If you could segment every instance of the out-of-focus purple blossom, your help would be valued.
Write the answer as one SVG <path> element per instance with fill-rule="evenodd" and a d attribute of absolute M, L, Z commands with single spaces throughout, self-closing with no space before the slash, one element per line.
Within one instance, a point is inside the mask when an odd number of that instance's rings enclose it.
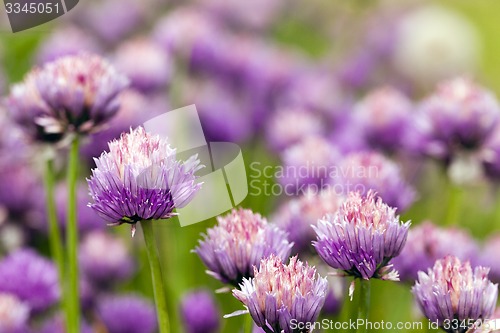
<path fill-rule="evenodd" d="M 413 107 L 411 101 L 396 89 L 389 87 L 384 87 L 373 91 L 360 102 L 356 105 L 355 110 L 356 116 L 362 127 L 362 134 L 368 146 L 374 149 L 379 149 L 390 152 L 400 150 L 405 147 L 405 135 L 409 128 L 409 123 Z"/>
<path fill-rule="evenodd" d="M 363 196 L 358 192 L 351 192 L 336 213 L 328 215 L 313 227 L 317 235 L 317 241 L 312 243 L 320 257 L 331 267 L 343 271 L 349 275 L 367 280 L 373 278 L 377 278 L 389 280 L 399 280 L 397 271 L 393 270 L 390 260 L 401 253 L 407 238 L 410 221 L 403 223 L 395 213 L 395 209 L 388 206 L 370 190 L 367 195 Z"/>
<path fill-rule="evenodd" d="M 81 150 L 81 153 L 89 162 L 92 166 L 94 163 L 93 159 L 99 157 L 103 151 L 108 150 L 108 142 L 119 138 L 122 133 L 130 130 L 128 129 L 137 127 L 146 121 L 162 113 L 166 112 L 170 109 L 163 95 L 159 96 L 147 96 L 135 90 L 127 89 L 118 96 L 120 107 L 115 117 L 111 119 L 103 130 L 88 137 Z"/>
<path fill-rule="evenodd" d="M 205 290 L 197 290 L 184 295 L 181 304 L 180 310 L 186 333 L 215 333 L 219 332 L 220 322 L 220 313 L 217 305 L 211 293 Z"/>
<path fill-rule="evenodd" d="M 222 29 L 218 25 L 214 20 L 203 11 L 198 8 L 192 7 L 184 7 L 169 12 L 166 16 L 159 20 L 154 29 L 152 38 L 168 51 L 181 59 L 194 69 L 214 69 L 216 72 L 220 65 L 220 60 L 222 56 L 223 48 L 221 45 L 226 39 L 227 33 Z"/>
<path fill-rule="evenodd" d="M 325 299 L 325 303 L 322 309 L 321 314 L 325 316 L 335 316 L 339 314 L 346 298 L 346 292 L 347 286 L 345 278 L 338 276 L 328 276 L 328 291 Z M 325 276 L 329 273 L 330 267 L 326 265 L 322 262 L 317 262 L 316 267 L 320 275 Z"/>
<path fill-rule="evenodd" d="M 488 239 L 484 245 L 481 252 L 478 260 L 479 264 L 485 267 L 490 267 L 490 277 L 493 282 L 498 283 L 500 282 L 500 264 L 498 260 L 498 255 L 500 248 L 500 235 L 496 234 Z"/>
<path fill-rule="evenodd" d="M 369 79 L 372 72 L 376 67 L 378 62 L 377 57 L 366 50 L 362 50 L 362 51 L 348 57 L 341 66 L 338 71 L 338 77 L 345 87 L 356 89 L 359 89 L 368 84 Z"/>
<path fill-rule="evenodd" d="M 101 218 L 96 213 L 94 210 L 88 207 L 88 203 L 90 199 L 90 196 L 88 192 L 88 187 L 83 183 L 78 185 L 77 190 L 77 218 L 79 230 L 84 233 L 90 231 L 104 228 Z M 56 188 L 55 196 L 58 221 L 65 229 L 66 226 L 67 209 L 68 203 L 68 194 L 66 184 L 59 184 Z"/>
<path fill-rule="evenodd" d="M 128 223 L 132 225 L 132 235 L 135 230 L 135 224 L 142 220 L 157 220 L 171 217 L 174 208 L 180 208 L 187 204 L 194 196 L 201 186 L 196 180 L 195 172 L 201 168 L 199 160 L 195 154 L 184 162 L 176 160 L 176 150 L 170 147 L 167 139 L 147 133 L 142 126 L 123 135 L 119 139 L 109 143 L 110 152 L 104 152 L 96 161 L 96 168 L 92 169 L 92 175 L 88 181 L 90 192 L 94 202 L 90 206 L 106 221 L 113 226 Z"/>
<path fill-rule="evenodd" d="M 197 82 L 191 82 L 190 87 L 184 92 L 185 96 L 182 98 L 189 104 L 196 104 L 197 109 L 202 123 L 205 135 L 209 141 L 219 141 L 242 142 L 248 139 L 255 129 L 253 122 L 253 113 L 251 107 L 251 103 L 248 99 L 226 83 L 215 80 L 197 80 Z"/>
<path fill-rule="evenodd" d="M 116 97 L 128 84 L 127 79 L 116 71 L 110 64 L 98 56 L 87 54 L 82 54 L 77 56 L 66 56 L 31 71 L 25 78 L 24 82 L 13 86 L 7 101 L 7 106 L 16 122 L 26 129 L 30 136 L 37 140 L 48 142 L 60 141 L 66 134 L 74 132 L 84 134 L 95 131 L 115 115 L 119 107 Z"/>
<path fill-rule="evenodd" d="M 324 138 L 317 136 L 309 136 L 300 142 L 284 150 L 281 156 L 283 163 L 283 172 L 277 175 L 280 183 L 284 186 L 289 187 L 288 191 L 290 195 L 291 189 L 295 189 L 295 194 L 300 194 L 300 189 L 305 185 L 314 185 L 322 187 L 326 184 L 331 170 L 340 160 L 340 154 L 337 148 Z"/>
<path fill-rule="evenodd" d="M 287 148 L 292 145 L 297 143 L 309 136 L 323 135 L 325 128 L 325 124 L 319 115 L 309 111 L 300 107 L 285 107 L 277 110 L 271 116 L 266 125 L 266 138 L 270 147 L 275 151 L 279 151 Z"/>
<path fill-rule="evenodd" d="M 72 19 L 82 26 L 90 30 L 101 39 L 105 42 L 110 43 L 115 43 L 123 39 L 130 34 L 143 23 L 146 17 L 148 8 L 145 8 L 149 1 L 140 2 L 129 0 L 106 0 L 104 1 L 95 1 L 90 5 L 78 10 L 78 15 L 73 15 Z"/>
<path fill-rule="evenodd" d="M 22 249 L 15 252 L 9 255 L 0 261 L 0 281 L 3 281 L 0 285 L 0 292 L 10 293 L 15 295 L 29 306 L 33 311 L 38 312 L 46 309 L 53 305 L 59 300 L 60 294 L 60 290 L 58 284 L 58 278 L 56 269 L 53 263 L 31 250 Z"/>
<path fill-rule="evenodd" d="M 66 333 L 64 321 L 64 316 L 58 313 L 57 314 L 45 320 L 41 326 L 41 328 L 36 332 L 41 333 Z M 80 326 L 81 333 L 93 333 L 94 331 L 89 326 L 86 322 L 82 322 Z"/>
<path fill-rule="evenodd" d="M 250 3 L 234 0 L 198 0 L 196 1 L 200 6 L 205 8 L 215 15 L 220 19 L 224 20 L 230 25 L 245 28 L 261 30 L 267 27 L 275 21 L 280 12 L 284 9 L 286 2 L 282 0 L 275 1 L 257 0 Z"/>
<path fill-rule="evenodd" d="M 278 208 L 272 219 L 278 226 L 288 233 L 288 239 L 294 243 L 293 252 L 301 254 L 311 252 L 312 248 L 311 242 L 314 240 L 316 235 L 310 225 L 315 225 L 317 221 L 329 213 L 334 214 L 344 199 L 344 197 L 328 190 L 324 190 L 318 193 L 310 191 L 306 192 L 302 197 L 292 199 Z"/>
<path fill-rule="evenodd" d="M 447 229 L 439 227 L 427 221 L 409 230 L 407 242 L 400 255 L 392 261 L 395 269 L 400 273 L 400 280 L 413 283 L 418 278 L 418 271 L 425 271 L 433 266 L 435 261 L 449 255 L 457 256 L 461 261 L 469 261 L 476 262 L 478 257 L 479 251 L 478 246 L 474 240 L 466 231 L 456 228 Z"/>
<path fill-rule="evenodd" d="M 265 326 L 275 332 L 291 333 L 295 331 L 291 323 L 295 322 L 306 325 L 314 322 L 319 315 L 325 301 L 328 287 L 328 281 L 317 273 L 315 268 L 303 263 L 295 257 L 291 258 L 289 264 L 285 264 L 281 258 L 272 255 L 268 258 L 261 260 L 260 268 L 254 267 L 254 278 L 244 279 L 240 286 L 240 290 L 234 288 L 233 295 L 246 306 L 255 323 L 260 327 Z"/>
<path fill-rule="evenodd" d="M 421 144 L 422 152 L 449 162 L 457 153 L 479 151 L 493 132 L 500 119 L 500 107 L 493 93 L 465 78 L 458 78 L 441 83 L 433 94 L 420 104 L 417 121 L 418 126 L 417 130 L 422 133 Z"/>
<path fill-rule="evenodd" d="M 93 282 L 100 285 L 105 285 L 109 283 L 115 283 L 130 277 L 133 271 L 134 263 L 126 246 L 122 240 L 107 233 L 102 231 L 96 231 L 87 234 L 81 243 L 79 252 L 80 258 L 80 264 L 82 268 L 82 273 Z"/>
<path fill-rule="evenodd" d="M 97 313 L 107 329 L 108 333 L 152 333 L 156 331 L 157 325 L 156 314 L 153 305 L 147 300 L 142 297 L 134 295 L 123 295 L 121 296 L 108 296 L 101 299 L 97 306 Z"/>
<path fill-rule="evenodd" d="M 0 295 L 0 332 L 5 333 L 23 333 L 27 332 L 29 315 L 30 315 L 30 310 L 29 305 L 22 301 L 17 297 L 13 294 L 1 292 Z"/>
<path fill-rule="evenodd" d="M 370 189 L 378 192 L 383 201 L 392 207 L 395 207 L 402 211 L 406 210 L 415 200 L 416 194 L 412 186 L 404 180 L 401 170 L 397 164 L 379 153 L 373 152 L 361 152 L 351 154 L 344 158 L 340 163 L 337 169 L 330 173 L 331 180 L 331 184 L 337 193 L 342 193 L 346 194 L 352 191 L 357 191 L 365 195 Z"/>
<path fill-rule="evenodd" d="M 43 41 L 36 56 L 38 65 L 54 61 L 59 58 L 65 56 L 74 56 L 84 52 L 96 53 L 100 53 L 100 47 L 96 41 L 91 36 L 75 26 L 65 26 L 56 30 Z"/>
<path fill-rule="evenodd" d="M 169 54 L 162 49 L 159 45 L 145 38 L 139 38 L 122 43 L 115 52 L 114 63 L 118 69 L 130 79 L 131 87 L 145 93 L 157 91 L 162 89 L 166 89 L 167 84 L 171 81 L 173 68 Z"/>
<path fill-rule="evenodd" d="M 363 133 L 363 129 L 361 124 L 356 118 L 354 112 L 343 112 L 336 120 L 335 125 L 328 137 L 330 141 L 334 143 L 341 153 L 344 155 L 351 153 L 369 150 L 366 141 L 361 133 Z"/>
<path fill-rule="evenodd" d="M 311 110 L 329 118 L 334 118 L 343 110 L 345 102 L 343 97 L 344 93 L 338 83 L 334 73 L 326 71 L 312 71 L 311 70 L 301 72 L 291 77 L 290 81 L 285 89 L 284 95 L 280 101 L 282 103 Z"/>
<path fill-rule="evenodd" d="M 245 278 L 253 276 L 253 267 L 259 264 L 261 259 L 273 254 L 285 260 L 290 254 L 293 244 L 287 241 L 287 234 L 275 225 L 269 224 L 266 219 L 250 210 L 240 209 L 234 209 L 228 215 L 217 218 L 218 225 L 208 230 L 194 251 L 200 258 L 208 269 L 207 273 L 220 281 L 237 286 Z"/>
<path fill-rule="evenodd" d="M 498 285 L 494 284 L 488 280 L 488 269 L 480 266 L 473 269 L 468 261 L 463 263 L 457 258 L 453 256 L 448 256 L 437 261 L 432 268 L 428 269 L 427 273 L 420 271 L 418 275 L 418 279 L 412 290 L 415 298 L 421 310 L 431 322 L 437 322 L 444 331 L 451 333 L 466 333 L 475 321 L 489 319 L 495 310 L 498 294 Z M 447 320 L 455 324 L 458 329 L 445 324 Z"/>

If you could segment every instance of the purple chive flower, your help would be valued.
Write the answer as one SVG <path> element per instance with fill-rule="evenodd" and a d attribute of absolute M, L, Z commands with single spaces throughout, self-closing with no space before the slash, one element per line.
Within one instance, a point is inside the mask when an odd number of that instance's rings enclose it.
<path fill-rule="evenodd" d="M 500 264 L 498 260 L 498 255 L 500 248 L 500 235 L 497 234 L 487 239 L 487 240 L 483 247 L 478 260 L 479 264 L 485 267 L 490 267 L 490 276 L 492 281 L 496 283 L 500 283 Z"/>
<path fill-rule="evenodd" d="M 196 0 L 198 4 L 217 16 L 220 19 L 227 21 L 227 23 L 233 26 L 235 25 L 241 28 L 256 29 L 260 30 L 268 27 L 271 23 L 275 22 L 281 10 L 283 9 L 286 2 L 281 0 L 275 1 L 258 0 L 252 2 L 252 4 L 235 0 L 224 1 L 222 0 Z"/>
<path fill-rule="evenodd" d="M 293 107 L 279 108 L 271 117 L 268 122 L 266 128 L 266 138 L 270 147 L 275 151 L 280 151 L 289 147 L 292 145 L 297 143 L 309 136 L 323 135 L 325 128 L 324 123 L 319 115 L 302 108 Z"/>
<path fill-rule="evenodd" d="M 147 93 L 165 89 L 171 78 L 173 69 L 169 54 L 163 50 L 160 46 L 145 38 L 139 38 L 126 42 L 116 49 L 114 63 L 119 70 L 127 76 L 130 80 L 132 87 L 142 92 Z"/>
<path fill-rule="evenodd" d="M 118 225 L 126 223 L 132 224 L 132 235 L 134 234 L 136 223 L 142 220 L 156 220 L 169 218 L 174 215 L 173 209 L 185 206 L 202 186 L 196 180 L 195 172 L 203 167 L 195 154 L 184 162 L 176 160 L 176 150 L 170 147 L 167 139 L 152 135 L 146 132 L 142 126 L 138 128 L 122 135 L 120 139 L 109 143 L 110 152 L 105 152 L 95 160 L 97 168 L 92 169 L 92 175 L 88 181 L 90 192 L 94 202 L 90 206 L 106 221 L 111 225 Z"/>
<path fill-rule="evenodd" d="M 129 277 L 133 273 L 134 265 L 133 261 L 127 248 L 123 241 L 119 238 L 113 236 L 102 231 L 95 231 L 86 235 L 80 245 L 80 264 L 84 275 L 91 281 L 96 284 L 105 285 L 109 283 L 124 280 Z"/>
<path fill-rule="evenodd" d="M 13 294 L 5 293 L 0 292 L 0 332 L 5 333 L 22 333 L 27 332 L 27 327 L 30 313 L 30 309 L 28 305 Z"/>
<path fill-rule="evenodd" d="M 468 261 L 463 263 L 457 258 L 453 256 L 447 256 L 443 259 L 439 259 L 427 272 L 419 272 L 417 281 L 411 290 L 421 310 L 430 321 L 438 323 L 444 331 L 451 333 L 466 333 L 475 321 L 489 319 L 495 309 L 498 293 L 498 285 L 494 284 L 488 280 L 488 269 L 480 266 L 473 269 Z M 443 326 L 447 319 L 452 325 L 447 328 Z"/>
<path fill-rule="evenodd" d="M 457 152 L 466 151 L 473 152 L 479 150 L 493 132 L 500 119 L 500 107 L 496 98 L 492 92 L 465 78 L 458 78 L 441 83 L 435 92 L 422 103 L 419 108 L 418 129 L 422 135 L 422 151 L 426 154 L 449 161 Z"/>
<path fill-rule="evenodd" d="M 203 290 L 199 290 L 188 293 L 184 296 L 181 303 L 181 308 L 180 310 L 186 333 L 215 333 L 219 332 L 220 322 L 220 313 L 217 305 L 210 292 Z"/>
<path fill-rule="evenodd" d="M 309 70 L 301 72 L 291 78 L 286 88 L 283 96 L 281 102 L 287 105 L 291 105 L 304 108 L 318 113 L 329 118 L 334 118 L 339 112 L 343 110 L 344 99 L 342 97 L 342 92 L 336 79 L 334 74 L 327 71 Z"/>
<path fill-rule="evenodd" d="M 153 33 L 153 39 L 166 50 L 186 62 L 192 67 L 198 69 L 216 69 L 220 67 L 220 60 L 222 55 L 222 51 L 221 41 L 225 41 L 227 37 L 225 30 L 221 29 L 215 21 L 200 8 L 190 7 L 185 7 L 171 11 L 158 22 L 155 27 Z"/>
<path fill-rule="evenodd" d="M 233 295 L 245 305 L 257 326 L 265 327 L 275 333 L 291 333 L 297 331 L 292 329 L 294 321 L 306 325 L 314 322 L 319 315 L 326 298 L 328 282 L 317 273 L 315 268 L 303 263 L 295 257 L 291 258 L 289 264 L 285 264 L 281 258 L 273 255 L 261 261 L 259 270 L 254 266 L 254 278 L 244 279 L 240 286 L 240 290 L 234 288 Z"/>
<path fill-rule="evenodd" d="M 54 61 L 59 58 L 65 56 L 75 56 L 83 52 L 99 53 L 100 49 L 101 49 L 97 42 L 91 36 L 75 26 L 65 26 L 56 30 L 43 41 L 36 55 L 38 65 Z"/>
<path fill-rule="evenodd" d="M 435 261 L 449 255 L 453 255 L 464 261 L 468 260 L 474 262 L 478 259 L 478 247 L 475 241 L 466 231 L 456 228 L 445 229 L 437 226 L 428 221 L 410 229 L 406 244 L 399 256 L 393 259 L 394 268 L 400 273 L 400 280 L 413 283 L 418 278 L 418 271 L 425 271 L 433 266 Z"/>
<path fill-rule="evenodd" d="M 367 195 L 363 196 L 358 192 L 351 192 L 336 213 L 328 215 L 313 227 L 317 235 L 317 241 L 312 243 L 320 257 L 331 267 L 343 271 L 348 275 L 367 280 L 373 278 L 398 281 L 398 272 L 392 269 L 391 259 L 400 254 L 406 241 L 410 222 L 402 223 L 395 213 L 395 209 L 384 203 L 380 197 L 376 197 L 375 192 L 369 191 Z"/>
<path fill-rule="evenodd" d="M 77 221 L 79 230 L 84 233 L 96 230 L 103 229 L 104 226 L 98 214 L 93 210 L 88 207 L 90 196 L 88 192 L 88 187 L 82 183 L 77 186 Z M 55 196 L 58 220 L 62 227 L 66 228 L 67 206 L 68 196 L 67 187 L 61 183 L 56 188 Z"/>
<path fill-rule="evenodd" d="M 52 262 L 40 256 L 32 250 L 19 250 L 4 258 L 0 262 L 0 292 L 11 293 L 27 304 L 35 313 L 46 309 L 53 305 L 59 300 L 60 294 L 60 290 L 58 284 L 58 278 L 56 268 Z"/>
<path fill-rule="evenodd" d="M 147 300 L 139 296 L 133 295 L 124 295 L 119 296 L 108 296 L 101 299 L 97 306 L 97 313 L 109 333 L 152 333 L 156 331 L 157 325 L 155 310 L 153 305 Z"/>
<path fill-rule="evenodd" d="M 26 76 L 24 82 L 13 86 L 7 101 L 7 106 L 16 122 L 26 129 L 30 136 L 37 140 L 48 142 L 58 141 L 71 132 L 85 134 L 95 131 L 113 116 L 118 110 L 117 96 L 128 84 L 127 79 L 121 75 L 108 63 L 98 56 L 86 54 L 63 57 L 40 68 L 36 68 Z"/>
<path fill-rule="evenodd" d="M 491 179 L 495 181 L 500 180 L 500 126 L 497 126 L 492 134 L 488 139 L 485 144 L 482 151 L 479 154 L 481 160 L 485 175 Z"/>
<path fill-rule="evenodd" d="M 120 107 L 115 117 L 111 119 L 106 127 L 102 130 L 89 136 L 87 141 L 81 150 L 82 155 L 88 160 L 90 165 L 94 165 L 94 158 L 99 157 L 108 147 L 108 142 L 114 139 L 118 139 L 123 132 L 127 132 L 130 128 L 134 128 L 139 126 L 146 121 L 170 109 L 163 95 L 159 96 L 155 95 L 153 96 L 149 95 L 147 96 L 133 89 L 127 89 L 118 96 L 118 100 Z"/>
<path fill-rule="evenodd" d="M 40 333 L 66 333 L 64 321 L 64 316 L 58 313 L 57 314 L 45 320 L 41 327 L 37 332 Z M 88 324 L 83 321 L 80 326 L 80 333 L 93 333 L 94 331 L 90 328 Z"/>
<path fill-rule="evenodd" d="M 278 181 L 285 186 L 295 188 L 298 195 L 304 185 L 316 185 L 320 187 L 326 186 L 331 167 L 340 161 L 340 155 L 338 149 L 327 140 L 321 137 L 315 136 L 310 136 L 298 143 L 286 149 L 281 156 L 283 163 L 283 173 L 278 175 Z"/>
<path fill-rule="evenodd" d="M 290 254 L 293 244 L 286 239 L 287 234 L 274 225 L 268 224 L 267 220 L 259 214 L 240 208 L 239 210 L 233 209 L 228 215 L 217 218 L 218 225 L 208 230 L 194 251 L 200 258 L 208 269 L 207 273 L 220 281 L 237 286 L 245 278 L 253 276 L 253 267 L 259 264 L 260 260 L 273 254 L 285 260 Z"/>
<path fill-rule="evenodd" d="M 280 228 L 288 233 L 288 239 L 294 243 L 293 251 L 300 254 L 312 252 L 311 242 L 314 240 L 316 235 L 310 225 L 315 225 L 319 219 L 329 213 L 334 213 L 339 207 L 344 199 L 344 197 L 331 191 L 324 190 L 318 193 L 309 191 L 299 198 L 295 198 L 282 205 L 274 215 L 272 219 Z"/>
<path fill-rule="evenodd" d="M 356 191 L 366 195 L 370 189 L 378 192 L 383 201 L 392 207 L 395 207 L 402 211 L 406 210 L 415 201 L 416 193 L 412 186 L 405 181 L 400 168 L 396 163 L 379 153 L 373 152 L 360 152 L 350 154 L 341 161 L 337 169 L 330 173 L 331 179 L 330 185 L 334 188 L 336 192 L 346 194 L 349 192 Z"/>
<path fill-rule="evenodd" d="M 362 127 L 362 132 L 367 145 L 375 149 L 379 149 L 390 152 L 400 149 L 405 146 L 405 137 L 408 127 L 413 107 L 411 101 L 399 91 L 390 87 L 384 87 L 373 91 L 355 106 L 355 114 Z"/>

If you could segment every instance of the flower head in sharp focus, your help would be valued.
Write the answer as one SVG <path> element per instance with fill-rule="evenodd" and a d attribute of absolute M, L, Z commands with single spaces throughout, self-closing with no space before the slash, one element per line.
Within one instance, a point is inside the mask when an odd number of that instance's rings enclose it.
<path fill-rule="evenodd" d="M 112 117 L 118 111 L 119 105 L 116 97 L 128 84 L 128 80 L 120 74 L 106 61 L 99 56 L 87 54 L 63 57 L 33 70 L 27 75 L 22 83 L 13 86 L 10 94 L 7 98 L 7 106 L 16 122 L 26 129 L 31 137 L 41 142 L 56 142 L 64 138 L 69 133 L 85 134 L 96 131 Z"/>
<path fill-rule="evenodd" d="M 28 305 L 13 294 L 5 293 L 0 293 L 0 332 L 5 333 L 20 333 L 24 332 L 27 327 L 29 317 L 30 313 L 30 309 Z"/>
<path fill-rule="evenodd" d="M 253 276 L 255 266 L 259 264 L 260 260 L 273 254 L 284 260 L 289 256 L 293 245 L 287 239 L 287 234 L 276 226 L 268 223 L 266 219 L 250 210 L 240 209 L 235 209 L 226 216 L 218 217 L 218 225 L 208 230 L 194 251 L 200 258 L 208 269 L 207 273 L 224 283 L 228 283 L 237 286 L 243 279 Z"/>
<path fill-rule="evenodd" d="M 185 328 L 187 333 L 214 333 L 219 332 L 220 322 L 220 315 L 219 310 L 211 293 L 205 290 L 198 290 L 189 293 L 184 296 L 181 303 L 181 314 Z"/>
<path fill-rule="evenodd" d="M 479 253 L 478 245 L 467 231 L 457 228 L 441 228 L 428 221 L 410 229 L 407 241 L 400 255 L 392 261 L 395 269 L 399 272 L 401 280 L 412 283 L 418 278 L 418 271 L 425 271 L 433 266 L 436 260 L 440 259 L 448 255 L 453 255 L 464 261 L 467 260 L 474 262 L 477 260 Z"/>
<path fill-rule="evenodd" d="M 401 169 L 397 164 L 378 152 L 359 152 L 347 155 L 339 164 L 338 171 L 330 173 L 331 179 L 331 185 L 335 188 L 340 187 L 346 193 L 354 191 L 358 191 L 365 195 L 370 190 L 376 191 L 386 204 L 404 211 L 414 202 L 416 195 L 415 191 L 411 185 L 404 179 Z"/>
<path fill-rule="evenodd" d="M 484 144 L 493 132 L 500 119 L 500 107 L 496 98 L 492 92 L 465 78 L 458 78 L 440 83 L 435 93 L 422 102 L 419 108 L 417 130 L 422 133 L 422 145 L 421 150 L 426 154 L 443 159 L 449 163 L 456 153 L 478 151 Z"/>
<path fill-rule="evenodd" d="M 268 258 L 262 260 L 259 269 L 255 267 L 254 278 L 244 279 L 239 289 L 233 289 L 233 295 L 245 305 L 257 326 L 265 327 L 275 333 L 293 333 L 293 321 L 306 325 L 315 321 L 319 315 L 326 298 L 329 283 L 317 273 L 315 268 L 303 263 L 295 257 L 291 258 L 289 263 L 285 264 L 280 258 L 273 255 Z"/>
<path fill-rule="evenodd" d="M 437 322 L 442 326 L 446 320 L 457 321 L 458 325 L 452 325 L 448 328 L 442 327 L 447 333 L 465 333 L 475 321 L 489 319 L 495 309 L 498 293 L 498 286 L 489 281 L 488 276 L 489 269 L 480 266 L 473 269 L 468 261 L 462 263 L 459 259 L 453 256 L 448 256 L 437 261 L 427 272 L 419 272 L 417 281 L 412 290 L 415 298 L 421 310 L 430 321 Z"/>
<path fill-rule="evenodd" d="M 174 208 L 185 207 L 201 187 L 201 183 L 197 183 L 195 173 L 202 167 L 196 154 L 185 161 L 176 160 L 176 150 L 170 147 L 167 139 L 147 133 L 143 127 L 139 127 L 127 133 L 123 133 L 120 139 L 109 142 L 109 152 L 104 152 L 99 158 L 95 159 L 96 165 L 88 182 L 93 202 L 89 205 L 110 225 L 120 225 L 124 223 L 132 224 L 132 235 L 134 235 L 136 223 L 143 220 L 158 220 L 172 217 Z"/>
<path fill-rule="evenodd" d="M 21 249 L 4 258 L 0 263 L 0 292 L 11 293 L 28 305 L 32 311 L 37 312 L 42 311 L 53 305 L 59 300 L 60 292 L 56 268 L 53 263 L 30 250 L 25 250 Z"/>
<path fill-rule="evenodd" d="M 407 238 L 410 221 L 403 223 L 395 213 L 395 209 L 388 206 L 373 191 L 369 191 L 367 195 L 363 196 L 358 192 L 351 192 L 348 197 L 340 207 L 336 213 L 326 216 L 313 227 L 317 235 L 317 240 L 312 243 L 321 258 L 331 267 L 342 271 L 348 275 L 367 280 L 373 278 L 398 281 L 399 280 L 397 271 L 393 270 L 390 263 L 391 259 L 399 255 L 402 250 Z"/>

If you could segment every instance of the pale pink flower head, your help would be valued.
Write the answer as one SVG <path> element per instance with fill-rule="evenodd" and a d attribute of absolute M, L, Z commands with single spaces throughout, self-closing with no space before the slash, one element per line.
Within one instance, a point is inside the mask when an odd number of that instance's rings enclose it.
<path fill-rule="evenodd" d="M 273 254 L 285 260 L 289 255 L 293 244 L 287 241 L 287 233 L 272 224 L 268 224 L 267 220 L 260 215 L 246 209 L 233 210 L 228 215 L 216 218 L 219 224 L 208 230 L 194 251 L 208 268 L 208 274 L 225 283 L 229 283 L 236 286 L 245 278 L 253 276 L 255 266 L 259 264 L 260 260 Z"/>
<path fill-rule="evenodd" d="M 176 160 L 176 150 L 171 147 L 167 139 L 146 132 L 142 126 L 128 133 L 124 133 L 120 138 L 109 143 L 109 152 L 104 152 L 99 158 L 95 159 L 96 167 L 92 171 L 92 175 L 88 181 L 91 195 L 94 201 L 90 206 L 105 220 L 112 225 L 118 225 L 124 223 L 132 224 L 134 232 L 136 223 L 142 220 L 156 220 L 169 218 L 174 215 L 173 210 L 185 206 L 194 196 L 201 186 L 196 180 L 195 172 L 201 168 L 199 160 L 195 154 L 185 161 Z"/>
<path fill-rule="evenodd" d="M 0 332 L 5 333 L 12 333 L 23 332 L 27 327 L 29 317 L 30 313 L 30 309 L 27 303 L 23 302 L 14 295 L 7 293 L 0 293 Z"/>
<path fill-rule="evenodd" d="M 417 281 L 412 290 L 418 304 L 425 315 L 430 321 L 437 322 L 442 326 L 446 320 L 458 323 L 459 330 L 449 327 L 442 327 L 446 331 L 452 333 L 464 333 L 477 320 L 490 318 L 494 311 L 496 305 L 498 293 L 498 285 L 492 283 L 488 278 L 489 269 L 480 266 L 473 269 L 468 261 L 462 263 L 457 257 L 447 256 L 435 262 L 433 269 L 429 269 L 427 273 L 420 271 Z"/>
<path fill-rule="evenodd" d="M 328 283 L 326 279 L 319 276 L 315 268 L 301 262 L 296 256 L 291 258 L 289 263 L 285 264 L 281 258 L 271 255 L 270 257 L 262 260 L 259 269 L 255 268 L 254 278 L 244 279 L 239 289 L 233 289 L 233 295 L 246 306 L 257 326 L 264 327 L 275 332 L 293 333 L 293 321 L 306 325 L 316 320 L 324 304 L 328 289 Z"/>

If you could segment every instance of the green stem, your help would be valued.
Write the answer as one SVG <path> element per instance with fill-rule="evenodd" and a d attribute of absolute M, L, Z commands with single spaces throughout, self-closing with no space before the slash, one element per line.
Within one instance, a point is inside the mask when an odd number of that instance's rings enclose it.
<path fill-rule="evenodd" d="M 448 204 L 446 216 L 445 221 L 445 225 L 449 226 L 458 224 L 462 206 L 464 196 L 464 192 L 462 188 L 458 186 L 453 184 L 449 184 L 449 189 Z"/>
<path fill-rule="evenodd" d="M 250 314 L 249 314 L 245 316 L 244 325 L 244 333 L 252 333 L 253 329 L 253 320 Z"/>
<path fill-rule="evenodd" d="M 49 231 L 49 244 L 52 258 L 54 259 L 58 272 L 58 276 L 61 286 L 64 280 L 64 260 L 63 243 L 57 217 L 55 198 L 54 190 L 55 186 L 55 175 L 53 157 L 48 157 L 46 161 L 44 179 L 46 198 L 47 215 Z M 68 311 L 64 299 L 64 292 L 63 294 L 62 301 L 66 316 L 68 316 Z"/>
<path fill-rule="evenodd" d="M 358 309 L 358 319 L 363 319 L 361 320 L 368 321 L 370 302 L 370 280 L 360 279 L 360 295 Z M 367 325 L 360 325 L 357 329 L 357 333 L 367 333 Z"/>
<path fill-rule="evenodd" d="M 68 206 L 67 213 L 66 234 L 68 262 L 67 300 L 66 300 L 69 311 L 68 326 L 68 332 L 79 332 L 80 326 L 80 313 L 79 290 L 78 252 L 78 236 L 77 213 L 77 183 L 79 171 L 79 138 L 75 137 L 72 141 L 69 156 L 67 179 L 68 193 Z"/>
<path fill-rule="evenodd" d="M 157 249 L 155 241 L 152 222 L 149 220 L 144 220 L 140 223 L 142 228 L 151 272 L 154 295 L 160 333 L 170 333 L 170 327 L 165 293 L 162 278 L 160 263 Z"/>

